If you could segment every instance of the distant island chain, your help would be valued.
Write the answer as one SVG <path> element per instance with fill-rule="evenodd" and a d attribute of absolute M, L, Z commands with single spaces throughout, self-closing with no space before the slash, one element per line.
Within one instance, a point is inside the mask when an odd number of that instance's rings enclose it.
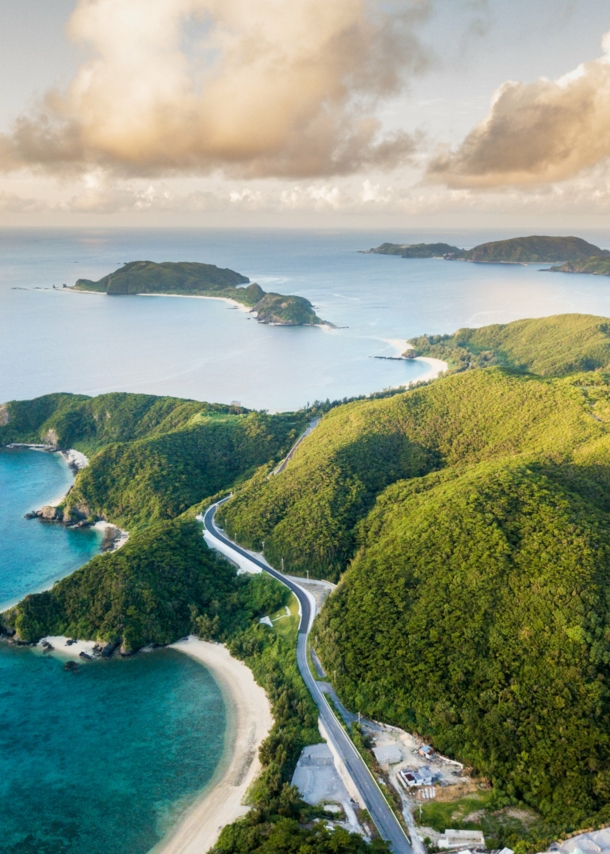
<path fill-rule="evenodd" d="M 431 243 L 404 244 L 384 243 L 377 247 L 364 251 L 368 254 L 395 255 L 406 259 L 427 258 L 440 258 L 490 264 L 515 264 L 544 263 L 559 264 L 550 268 L 550 272 L 587 273 L 601 275 L 610 275 L 610 250 L 605 250 L 578 237 L 528 236 L 484 243 L 467 250 L 443 242 Z"/>

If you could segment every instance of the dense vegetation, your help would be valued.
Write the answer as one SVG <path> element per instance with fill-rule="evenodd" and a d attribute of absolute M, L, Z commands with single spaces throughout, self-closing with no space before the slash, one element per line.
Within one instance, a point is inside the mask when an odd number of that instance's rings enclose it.
<path fill-rule="evenodd" d="M 200 295 L 230 298 L 256 312 L 259 322 L 285 325 L 315 325 L 323 322 L 316 315 L 310 302 L 305 298 L 292 295 L 285 296 L 274 293 L 265 293 L 261 287 L 235 271 L 207 264 L 192 262 L 163 262 L 137 261 L 128 263 L 97 281 L 78 279 L 74 287 L 79 290 L 93 291 L 114 295 L 155 294 L 159 293 L 192 296 Z"/>
<path fill-rule="evenodd" d="M 247 544 L 265 545 L 265 553 L 296 573 L 308 570 L 334 579 L 347 569 L 319 619 L 316 632 L 326 671 L 335 672 L 338 690 L 351 709 L 426 734 L 439 749 L 458 757 L 492 780 L 496 805 L 522 801 L 536 808 L 557 830 L 610 816 L 610 636 L 608 632 L 610 595 L 610 386 L 603 375 L 591 372 L 563 378 L 547 378 L 494 368 L 457 374 L 391 399 L 354 403 L 331 411 L 302 445 L 282 476 L 245 483 L 222 512 L 225 527 Z"/>
<path fill-rule="evenodd" d="M 168 262 L 158 263 L 147 261 L 137 261 L 127 263 L 117 270 L 96 281 L 85 279 L 78 279 L 75 285 L 76 289 L 93 290 L 110 294 L 168 293 L 191 294 L 221 291 L 225 288 L 233 288 L 250 282 L 249 278 L 229 269 L 210 264 L 182 262 Z"/>
<path fill-rule="evenodd" d="M 52 590 L 27 596 L 16 609 L 14 624 L 23 640 L 35 641 L 47 634 L 112 641 L 120 638 L 123 651 L 131 652 L 149 643 L 167 644 L 196 629 L 198 618 L 206 614 L 220 630 L 225 629 L 230 612 L 243 610 L 239 597 L 240 590 L 234 568 L 208 550 L 202 538 L 200 524 L 193 520 L 178 520 L 171 522 L 159 523 L 136 535 L 120 551 L 95 557 L 88 564 L 54 585 Z"/>
<path fill-rule="evenodd" d="M 610 258 L 610 251 L 602 249 L 580 238 L 570 237 L 529 236 L 483 243 L 467 251 L 445 243 L 421 244 L 399 244 L 385 243 L 367 252 L 380 254 L 397 255 L 406 258 L 423 258 L 448 256 L 452 259 L 458 259 L 482 263 L 543 263 L 566 262 L 588 263 L 589 258 L 594 265 L 603 265 L 604 258 Z M 600 272 L 596 269 L 571 270 L 566 263 L 560 271 L 575 272 Z"/>
<path fill-rule="evenodd" d="M 248 477 L 260 466 L 281 459 L 307 423 L 305 413 L 274 415 L 250 412 L 242 408 L 155 396 L 114 393 L 91 398 L 69 395 L 51 395 L 28 402 L 12 402 L 6 405 L 8 423 L 0 429 L 0 442 L 21 441 L 47 441 L 61 448 L 75 448 L 92 455 L 89 466 L 80 472 L 64 504 L 76 519 L 106 518 L 133 531 L 160 520 L 175 518 L 205 498 L 232 486 L 238 479 Z"/>
<path fill-rule="evenodd" d="M 560 266 L 550 268 L 551 272 L 581 273 L 606 276 L 610 275 L 610 258 L 606 257 L 598 257 L 594 256 L 586 259 L 566 262 Z"/>
<path fill-rule="evenodd" d="M 602 249 L 580 238 L 571 236 L 567 237 L 541 236 L 529 236 L 484 243 L 464 252 L 462 257 L 466 260 L 487 263 L 544 263 L 562 261 L 571 261 L 583 259 L 593 256 L 610 256 L 610 252 Z"/>
<path fill-rule="evenodd" d="M 610 477 L 583 465 L 560 467 L 527 461 L 480 463 L 459 474 L 453 470 L 394 485 L 384 492 L 361 530 L 361 549 L 317 625 L 325 667 L 337 671 L 337 686 L 352 708 L 430 736 L 439 749 L 460 757 L 494 782 L 497 798 L 506 795 L 525 801 L 553 821 L 578 822 L 600 810 L 610 799 L 610 643 L 609 622 L 610 504 L 607 497 Z"/>
<path fill-rule="evenodd" d="M 446 255 L 450 255 L 460 257 L 464 250 L 452 245 L 443 242 L 427 244 L 426 243 L 410 244 L 401 244 L 383 243 L 378 247 L 368 250 L 366 254 L 379 254 L 396 255 L 406 258 L 423 258 L 442 257 Z"/>
<path fill-rule="evenodd" d="M 607 318 L 574 314 L 516 321 L 508 324 L 487 326 L 477 329 L 464 328 L 451 335 L 429 335 L 411 339 L 414 349 L 408 353 L 434 357 L 447 361 L 451 370 L 464 370 L 470 368 L 500 365 L 543 375 L 561 376 L 573 373 L 607 368 L 610 364 L 610 323 Z"/>
<path fill-rule="evenodd" d="M 546 381 L 496 370 L 459 373 L 423 388 L 381 400 L 357 402 L 332 410 L 301 446 L 281 476 L 268 479 L 262 475 L 245 484 L 222 510 L 220 517 L 228 532 L 248 547 L 261 548 L 263 542 L 266 557 L 276 566 L 283 560 L 288 570 L 337 580 L 356 549 L 356 524 L 369 512 L 379 494 L 396 480 L 421 476 L 437 469 L 515 453 L 532 452 L 566 456 L 575 446 L 605 432 L 605 426 L 588 413 L 601 411 L 601 401 L 594 410 L 579 381 Z"/>

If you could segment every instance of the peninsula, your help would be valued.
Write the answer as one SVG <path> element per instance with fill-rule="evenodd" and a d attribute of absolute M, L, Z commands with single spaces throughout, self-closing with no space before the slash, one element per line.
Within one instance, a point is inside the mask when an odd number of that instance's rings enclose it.
<path fill-rule="evenodd" d="M 446 243 L 418 244 L 399 244 L 383 243 L 378 247 L 367 250 L 367 254 L 397 255 L 404 258 L 421 258 L 442 257 L 448 260 L 462 260 L 477 263 L 495 264 L 500 263 L 511 264 L 573 262 L 583 263 L 595 258 L 599 260 L 605 258 L 610 259 L 610 252 L 577 237 L 528 236 L 484 243 L 466 251 Z M 562 272 L 597 272 L 593 270 L 562 270 Z"/>
<path fill-rule="evenodd" d="M 110 296 L 131 295 L 158 295 L 217 298 L 230 300 L 243 306 L 256 315 L 258 321 L 266 324 L 292 326 L 321 325 L 325 323 L 317 316 L 311 303 L 303 297 L 266 292 L 256 283 L 251 283 L 249 278 L 228 268 L 220 268 L 215 265 L 192 262 L 170 262 L 132 261 L 97 281 L 78 279 L 71 290 L 86 292 L 104 293 Z"/>
<path fill-rule="evenodd" d="M 554 266 L 549 269 L 549 272 L 578 273 L 606 276 L 610 276 L 610 257 L 606 256 L 593 256 L 584 259 L 573 261 L 568 261 L 559 266 Z"/>

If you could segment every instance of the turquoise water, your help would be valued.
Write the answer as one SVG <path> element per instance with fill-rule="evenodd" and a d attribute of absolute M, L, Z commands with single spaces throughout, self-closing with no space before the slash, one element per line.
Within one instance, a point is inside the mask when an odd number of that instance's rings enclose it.
<path fill-rule="evenodd" d="M 212 778 L 222 756 L 227 723 L 225 705 L 219 688 L 204 666 L 171 649 L 122 660 L 82 662 L 78 673 L 65 672 L 62 658 L 0 643 L 0 849 L 5 854 L 147 854 L 180 814 Z M 92 531 L 73 531 L 23 518 L 24 513 L 64 494 L 73 480 L 69 469 L 57 455 L 25 450 L 0 450 L 0 602 L 13 601 L 75 570 L 99 550 L 100 535 Z"/>
<path fill-rule="evenodd" d="M 294 409 L 314 400 L 363 394 L 414 380 L 427 369 L 422 364 L 372 359 L 376 355 L 394 355 L 397 339 L 562 312 L 584 312 L 610 316 L 610 281 L 604 277 L 539 273 L 539 267 L 491 266 L 358 254 L 384 241 L 413 242 L 442 240 L 465 247 L 515 234 L 431 232 L 427 233 L 200 230 L 66 230 L 0 231 L 0 400 L 25 399 L 58 390 L 93 394 L 119 390 L 181 396 L 275 410 Z M 145 854 L 211 777 L 220 760 L 226 729 L 225 710 L 219 689 L 203 666 L 169 650 L 125 660 L 84 664 L 77 675 L 64 672 L 60 660 L 0 645 L 0 850 L 19 854 Z M 0 603 L 42 587 L 79 566 L 99 547 L 94 535 L 25 521 L 22 514 L 63 493 L 72 479 L 59 459 L 41 454 L 0 451 Z M 266 327 L 222 302 L 208 300 L 98 296 L 54 291 L 51 285 L 72 284 L 77 277 L 98 278 L 127 261 L 145 258 L 157 261 L 194 260 L 232 267 L 270 290 L 303 295 L 313 301 L 319 315 L 337 325 L 333 330 Z M 610 234 L 581 233 L 602 247 L 610 247 Z"/>
<path fill-rule="evenodd" d="M 212 778 L 223 750 L 227 716 L 220 690 L 204 666 L 173 650 L 163 650 L 120 661 L 101 661 L 83 664 L 78 673 L 65 672 L 60 659 L 0 645 L 0 701 L 2 725 L 0 729 L 0 848 L 4 854 L 145 854 L 155 845 L 182 810 Z"/>
<path fill-rule="evenodd" d="M 91 530 L 67 530 L 60 526 L 40 523 L 36 520 L 25 520 L 23 514 L 61 497 L 69 488 L 73 480 L 70 470 L 59 455 L 27 450 L 12 450 L 0 449 L 0 610 L 31 592 L 51 586 L 54 581 L 69 574 L 98 552 L 101 544 L 101 533 Z"/>
<path fill-rule="evenodd" d="M 395 386 L 420 376 L 426 369 L 422 364 L 376 360 L 370 356 L 394 354 L 390 340 L 426 333 L 451 332 L 457 328 L 572 311 L 610 315 L 610 285 L 604 277 L 539 273 L 538 267 L 489 266 L 437 260 L 413 260 L 357 253 L 383 241 L 447 240 L 463 247 L 507 234 L 485 233 L 339 232 L 228 230 L 98 230 L 62 231 L 0 231 L 0 339 L 3 343 L 0 377 L 0 401 L 61 390 L 93 394 L 114 390 L 169 394 L 204 400 L 232 402 L 273 411 L 298 407 L 318 399 L 336 399 Z M 268 328 L 222 302 L 196 299 L 121 297 L 61 293 L 50 289 L 52 285 L 73 284 L 77 277 L 97 278 L 129 260 L 142 259 L 206 261 L 233 268 L 256 280 L 266 289 L 301 294 L 317 305 L 319 315 L 341 327 L 330 332 L 315 328 Z M 582 233 L 599 245 L 610 246 L 610 235 Z"/>

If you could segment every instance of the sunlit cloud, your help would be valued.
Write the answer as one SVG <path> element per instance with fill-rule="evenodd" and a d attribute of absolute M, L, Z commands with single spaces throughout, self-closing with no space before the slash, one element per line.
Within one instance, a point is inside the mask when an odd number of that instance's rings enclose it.
<path fill-rule="evenodd" d="M 90 170 L 98 166 L 122 175 L 207 174 L 217 169 L 250 178 L 265 176 L 300 177 L 348 174 L 363 168 L 392 168 L 413 153 L 415 141 L 401 130 L 385 136 L 374 113 L 379 100 L 399 92 L 407 76 L 425 68 L 428 59 L 416 36 L 416 27 L 428 14 L 432 0 L 395 0 L 394 4 L 375 0 L 223 0 L 79 0 L 68 26 L 73 39 L 89 48 L 92 56 L 83 64 L 65 92 L 49 91 L 33 114 L 20 116 L 11 132 L 0 137 L 0 168 L 7 170 L 30 166 L 51 170 Z"/>
<path fill-rule="evenodd" d="M 428 177 L 454 187 L 486 188 L 513 185 L 528 185 L 564 181 L 604 161 L 610 154 L 610 33 L 606 33 L 602 43 L 604 54 L 598 59 L 586 63 L 556 80 L 541 78 L 534 83 L 506 82 L 495 94 L 488 116 L 476 126 L 456 150 L 445 152 L 434 158 L 428 167 Z"/>

